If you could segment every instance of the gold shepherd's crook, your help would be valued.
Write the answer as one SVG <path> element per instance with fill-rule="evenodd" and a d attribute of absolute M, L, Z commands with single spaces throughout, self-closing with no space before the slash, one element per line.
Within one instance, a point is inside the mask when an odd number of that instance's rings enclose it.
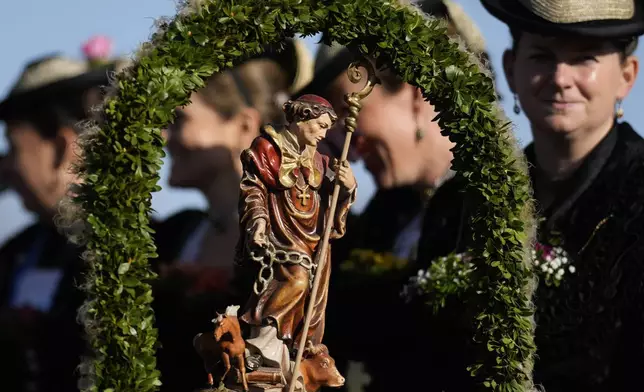
<path fill-rule="evenodd" d="M 316 301 L 316 295 L 320 282 L 321 276 L 318 272 L 322 270 L 325 262 L 336 209 L 339 196 L 340 187 L 339 180 L 336 178 L 326 226 L 320 249 L 316 257 L 318 261 L 313 284 L 307 308 L 304 325 L 296 356 L 295 365 L 289 387 L 289 392 L 294 392 L 297 379 L 299 378 L 299 368 L 305 346 L 310 325 L 310 321 Z M 380 82 L 370 61 L 364 58 L 350 64 L 347 71 L 349 80 L 354 83 L 358 83 L 364 78 L 359 68 L 361 66 L 365 68 L 367 72 L 367 80 L 364 88 L 357 92 L 345 95 L 345 100 L 349 106 L 349 114 L 345 121 L 346 133 L 345 140 L 339 164 L 346 163 L 352 135 L 356 128 L 358 114 L 362 106 L 360 101 L 370 94 L 376 84 Z"/>

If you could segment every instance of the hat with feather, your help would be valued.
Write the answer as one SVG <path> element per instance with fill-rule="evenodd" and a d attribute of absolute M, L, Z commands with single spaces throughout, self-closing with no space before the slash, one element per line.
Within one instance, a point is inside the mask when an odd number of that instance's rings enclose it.
<path fill-rule="evenodd" d="M 84 44 L 83 49 L 86 58 L 82 60 L 72 59 L 59 54 L 53 54 L 40 57 L 29 62 L 8 94 L 0 103 L 0 120 L 6 120 L 17 113 L 23 113 L 38 105 L 45 105 L 50 102 L 54 102 L 62 96 L 82 94 L 90 89 L 108 85 L 110 72 L 118 71 L 127 65 L 127 59 L 110 59 L 111 43 L 107 38 L 99 36 L 91 39 Z"/>

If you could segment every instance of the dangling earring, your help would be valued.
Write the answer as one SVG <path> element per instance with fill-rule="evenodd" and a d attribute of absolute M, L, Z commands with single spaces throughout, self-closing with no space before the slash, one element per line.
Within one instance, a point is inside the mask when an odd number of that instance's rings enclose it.
<path fill-rule="evenodd" d="M 513 109 L 514 113 L 518 115 L 519 114 L 521 113 L 521 107 L 520 109 L 518 98 L 516 94 L 514 94 L 514 105 Z"/>
<path fill-rule="evenodd" d="M 615 114 L 617 119 L 621 119 L 624 115 L 624 111 L 622 107 L 622 101 L 623 100 L 619 99 L 617 101 L 617 107 L 616 114 Z"/>
<path fill-rule="evenodd" d="M 415 132 L 416 141 L 418 142 L 423 139 L 425 131 L 419 126 L 417 126 L 416 133 Z"/>

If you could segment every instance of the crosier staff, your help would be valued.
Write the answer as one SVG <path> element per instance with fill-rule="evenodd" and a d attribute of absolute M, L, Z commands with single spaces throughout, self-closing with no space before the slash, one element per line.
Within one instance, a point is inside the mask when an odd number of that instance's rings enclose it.
<path fill-rule="evenodd" d="M 351 63 L 347 70 L 349 80 L 353 83 L 358 83 L 362 80 L 363 76 L 359 68 L 361 66 L 365 68 L 367 72 L 367 81 L 363 89 L 357 92 L 345 95 L 345 100 L 349 107 L 349 116 L 345 119 L 346 134 L 342 152 L 339 163 L 341 165 L 347 164 L 347 158 L 352 135 L 356 128 L 358 114 L 362 106 L 360 101 L 370 94 L 376 84 L 380 82 L 370 61 L 363 58 L 361 60 Z M 321 274 L 316 272 L 323 270 L 323 265 L 326 259 L 326 254 L 328 251 L 329 241 L 333 225 L 332 221 L 328 219 L 320 249 L 317 255 L 318 263 L 304 321 L 303 329 L 297 351 L 293 374 L 289 387 L 289 392 L 294 392 L 297 379 L 299 378 L 299 367 L 301 362 L 316 298 L 316 294 L 321 280 Z M 336 178 L 329 210 L 328 217 L 334 217 L 339 196 L 340 186 L 338 178 Z"/>

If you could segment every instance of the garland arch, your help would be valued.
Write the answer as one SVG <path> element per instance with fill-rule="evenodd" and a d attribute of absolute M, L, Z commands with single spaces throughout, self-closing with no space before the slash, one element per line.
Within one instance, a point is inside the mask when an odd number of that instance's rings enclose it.
<path fill-rule="evenodd" d="M 204 79 L 262 51 L 263 45 L 279 43 L 297 33 L 310 36 L 322 31 L 328 40 L 355 47 L 359 52 L 391 67 L 406 81 L 420 89 L 437 108 L 439 125 L 455 144 L 453 168 L 468 180 L 465 191 L 479 208 L 471 223 L 475 229 L 471 254 L 476 273 L 470 274 L 467 287 L 458 289 L 476 292 L 477 339 L 488 355 L 470 368 L 487 389 L 499 391 L 524 391 L 532 389 L 531 373 L 534 350 L 531 296 L 534 284 L 528 251 L 533 229 L 532 204 L 526 166 L 511 133 L 511 127 L 498 107 L 493 82 L 472 56 L 447 37 L 444 23 L 422 15 L 413 8 L 384 0 L 204 0 L 183 4 L 176 19 L 159 22 L 159 30 L 142 47 L 133 66 L 115 77 L 113 90 L 103 105 L 105 121 L 101 128 L 89 129 L 81 143 L 85 160 L 77 170 L 83 180 L 73 201 L 78 210 L 74 220 L 85 222 L 86 257 L 90 269 L 84 286 L 89 298 L 79 313 L 96 356 L 80 366 L 89 380 L 83 389 L 94 391 L 154 391 L 160 384 L 155 357 L 157 333 L 154 327 L 150 282 L 156 277 L 149 267 L 148 259 L 156 256 L 150 228 L 151 193 L 160 190 L 157 184 L 163 155 L 161 129 L 173 120 L 175 107 L 187 104 L 191 92 L 204 86 Z M 448 293 L 429 287 L 427 294 L 438 303 Z M 454 270 L 452 257 L 437 261 Z"/>

